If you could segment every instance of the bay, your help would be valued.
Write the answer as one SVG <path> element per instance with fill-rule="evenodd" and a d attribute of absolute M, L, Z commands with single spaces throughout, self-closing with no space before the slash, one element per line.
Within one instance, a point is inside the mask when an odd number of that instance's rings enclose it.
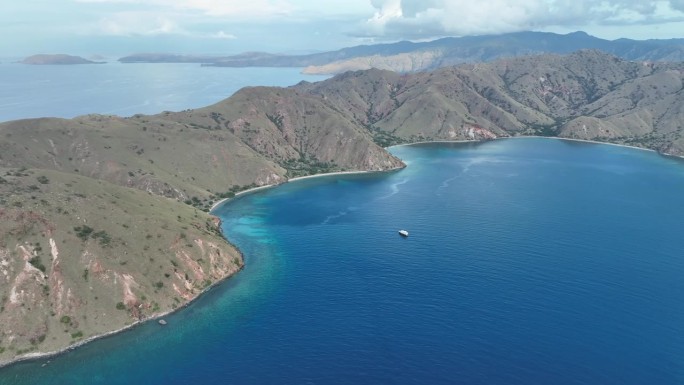
<path fill-rule="evenodd" d="M 88 65 L 28 65 L 6 62 L 0 64 L 0 122 L 26 118 L 53 117 L 70 118 L 80 115 L 93 113 L 129 116 L 136 114 L 155 114 L 164 111 L 178 111 L 206 106 L 227 98 L 239 89 L 248 86 L 289 86 L 304 80 L 313 82 L 323 80 L 326 76 L 303 75 L 300 68 L 232 68 L 202 67 L 198 64 L 170 63 L 138 63 L 124 64 L 116 62 Z"/>
<path fill-rule="evenodd" d="M 216 210 L 228 238 L 246 254 L 246 269 L 190 306 L 168 317 L 165 328 L 152 323 L 56 357 L 17 364 L 0 370 L 0 384 L 267 384 L 300 383 L 323 384 L 376 383 L 419 384 L 675 384 L 684 382 L 684 242 L 681 219 L 684 215 L 684 164 L 681 160 L 623 147 L 536 138 L 457 144 L 427 144 L 391 148 L 392 152 L 406 161 L 409 167 L 395 172 L 323 177 L 299 181 L 238 198 Z M 408 239 L 398 236 L 399 228 L 410 231 Z"/>

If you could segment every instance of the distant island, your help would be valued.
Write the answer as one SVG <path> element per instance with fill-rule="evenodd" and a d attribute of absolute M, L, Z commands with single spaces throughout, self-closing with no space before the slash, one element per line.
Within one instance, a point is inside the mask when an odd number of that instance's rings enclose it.
<path fill-rule="evenodd" d="M 96 61 L 92 61 L 79 56 L 75 56 L 64 54 L 36 54 L 28 57 L 19 62 L 22 64 L 33 65 L 66 65 L 89 64 L 104 64 L 104 62 Z"/>
<path fill-rule="evenodd" d="M 549 53 L 568 54 L 581 49 L 597 49 L 627 60 L 638 61 L 666 61 L 671 62 L 684 61 L 684 39 L 665 39 L 635 40 L 627 39 L 607 40 L 595 37 L 583 32 L 576 32 L 565 34 L 529 31 L 495 35 L 450 37 L 424 42 L 403 41 L 395 43 L 353 46 L 333 51 L 301 55 L 278 55 L 260 52 L 250 52 L 237 55 L 222 56 L 163 54 L 137 54 L 119 58 L 121 63 L 199 63 L 203 66 L 230 67 L 305 67 L 304 74 L 338 74 L 348 71 L 363 70 L 374 68 L 406 73 L 430 70 L 464 63 L 487 62 L 502 58 L 508 58 Z"/>
<path fill-rule="evenodd" d="M 220 59 L 220 57 L 199 55 L 185 55 L 165 53 L 137 53 L 139 54 L 134 54 L 118 59 L 119 62 L 124 63 L 206 63 L 213 62 Z"/>

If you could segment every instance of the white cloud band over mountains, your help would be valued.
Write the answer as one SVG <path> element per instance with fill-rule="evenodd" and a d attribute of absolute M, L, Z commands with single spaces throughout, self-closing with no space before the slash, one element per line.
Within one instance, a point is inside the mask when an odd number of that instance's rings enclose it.
<path fill-rule="evenodd" d="M 50 47 L 51 42 L 59 40 L 64 47 L 86 47 L 103 38 L 125 51 L 144 49 L 177 49 L 201 51 L 220 51 L 267 50 L 281 52 L 308 50 L 329 50 L 362 43 L 404 40 L 423 40 L 449 36 L 493 34 L 528 30 L 558 32 L 562 33 L 583 30 L 598 37 L 609 38 L 625 37 L 638 39 L 680 37 L 684 27 L 684 0 L 638 1 L 634 0 L 315 0 L 30 0 L 6 3 L 0 16 L 0 23 L 6 36 L 17 37 L 0 41 L 0 53 L 27 50 L 31 47 Z"/>
<path fill-rule="evenodd" d="M 278 22 L 317 22 L 332 17 L 345 17 L 350 25 L 348 35 L 379 38 L 427 38 L 448 35 L 466 35 L 500 33 L 525 30 L 537 30 L 552 27 L 567 27 L 608 24 L 615 25 L 651 24 L 684 20 L 684 0 L 641 1 L 635 0 L 488 0 L 481 1 L 463 0 L 352 0 L 348 1 L 272 0 L 237 1 L 233 0 L 71 0 L 83 4 L 107 4 L 120 6 L 122 10 L 107 17 L 108 23 L 103 24 L 103 32 L 119 34 L 127 30 L 141 30 L 130 24 L 140 25 L 130 13 L 137 12 L 142 13 L 157 12 L 157 17 L 150 19 L 156 33 L 181 33 L 187 29 L 181 26 L 185 17 L 196 23 L 199 17 L 231 22 L 248 20 Z"/>
<path fill-rule="evenodd" d="M 492 34 L 528 30 L 541 30 L 554 27 L 573 27 L 597 25 L 628 25 L 651 24 L 684 20 L 684 0 L 652 1 L 626 0 L 492 0 L 482 1 L 460 0 L 370 0 L 375 10 L 374 15 L 367 20 L 365 29 L 360 35 L 379 37 L 426 38 L 438 36 L 454 35 Z"/>

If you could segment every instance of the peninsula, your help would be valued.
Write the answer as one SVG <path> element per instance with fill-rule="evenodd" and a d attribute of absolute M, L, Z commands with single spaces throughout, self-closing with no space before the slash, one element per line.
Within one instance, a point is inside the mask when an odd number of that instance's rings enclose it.
<path fill-rule="evenodd" d="M 249 87 L 216 104 L 198 109 L 128 117 L 88 115 L 70 119 L 42 118 L 0 123 L 0 324 L 0 359 L 4 362 L 61 349 L 179 308 L 198 296 L 206 288 L 236 273 L 243 265 L 241 254 L 222 237 L 216 220 L 208 212 L 214 203 L 249 188 L 282 183 L 292 178 L 329 172 L 391 170 L 404 165 L 383 148 L 391 145 L 432 140 L 478 140 L 531 135 L 588 140 L 636 146 L 678 156 L 684 155 L 684 94 L 684 63 L 630 62 L 599 51 L 587 50 L 567 55 L 539 55 L 441 68 L 432 72 L 403 74 L 375 69 L 345 73 L 318 83 L 303 82 L 289 88 Z"/>

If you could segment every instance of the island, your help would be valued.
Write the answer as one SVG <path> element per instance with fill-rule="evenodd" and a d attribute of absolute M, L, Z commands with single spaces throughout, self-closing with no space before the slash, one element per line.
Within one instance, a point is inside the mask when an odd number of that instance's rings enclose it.
<path fill-rule="evenodd" d="M 304 74 L 338 74 L 343 72 L 375 68 L 407 73 L 431 70 L 463 63 L 488 62 L 499 59 L 548 53 L 567 54 L 580 49 L 597 49 L 624 59 L 635 61 L 684 61 L 684 39 L 660 39 L 638 40 L 627 39 L 605 40 L 580 31 L 564 34 L 530 31 L 492 35 L 449 37 L 423 42 L 400 41 L 395 43 L 353 46 L 333 51 L 296 55 L 249 52 L 236 55 L 188 55 L 149 53 L 129 55 L 118 60 L 123 63 L 199 63 L 203 66 L 230 67 L 305 67 Z"/>
<path fill-rule="evenodd" d="M 434 71 L 405 74 L 375 69 L 345 73 L 317 83 L 302 82 L 292 87 L 246 87 L 227 99 L 203 108 L 128 117 L 92 114 L 69 119 L 46 118 L 18 120 L 0 124 L 0 320 L 0 360 L 4 363 L 53 353 L 163 315 L 187 305 L 207 289 L 238 272 L 244 264 L 241 253 L 223 237 L 218 219 L 210 214 L 215 203 L 254 188 L 281 184 L 298 177 L 335 172 L 395 170 L 405 165 L 384 148 L 391 145 L 427 141 L 478 141 L 521 136 L 542 136 L 628 145 L 678 156 L 684 156 L 683 63 L 632 62 L 595 50 L 583 50 L 567 55 L 535 55 L 441 68 Z"/>
<path fill-rule="evenodd" d="M 92 64 L 103 64 L 106 62 L 98 61 L 93 61 L 83 58 L 79 56 L 75 56 L 64 54 L 36 54 L 28 57 L 19 62 L 22 64 L 33 65 L 69 65 Z"/>

